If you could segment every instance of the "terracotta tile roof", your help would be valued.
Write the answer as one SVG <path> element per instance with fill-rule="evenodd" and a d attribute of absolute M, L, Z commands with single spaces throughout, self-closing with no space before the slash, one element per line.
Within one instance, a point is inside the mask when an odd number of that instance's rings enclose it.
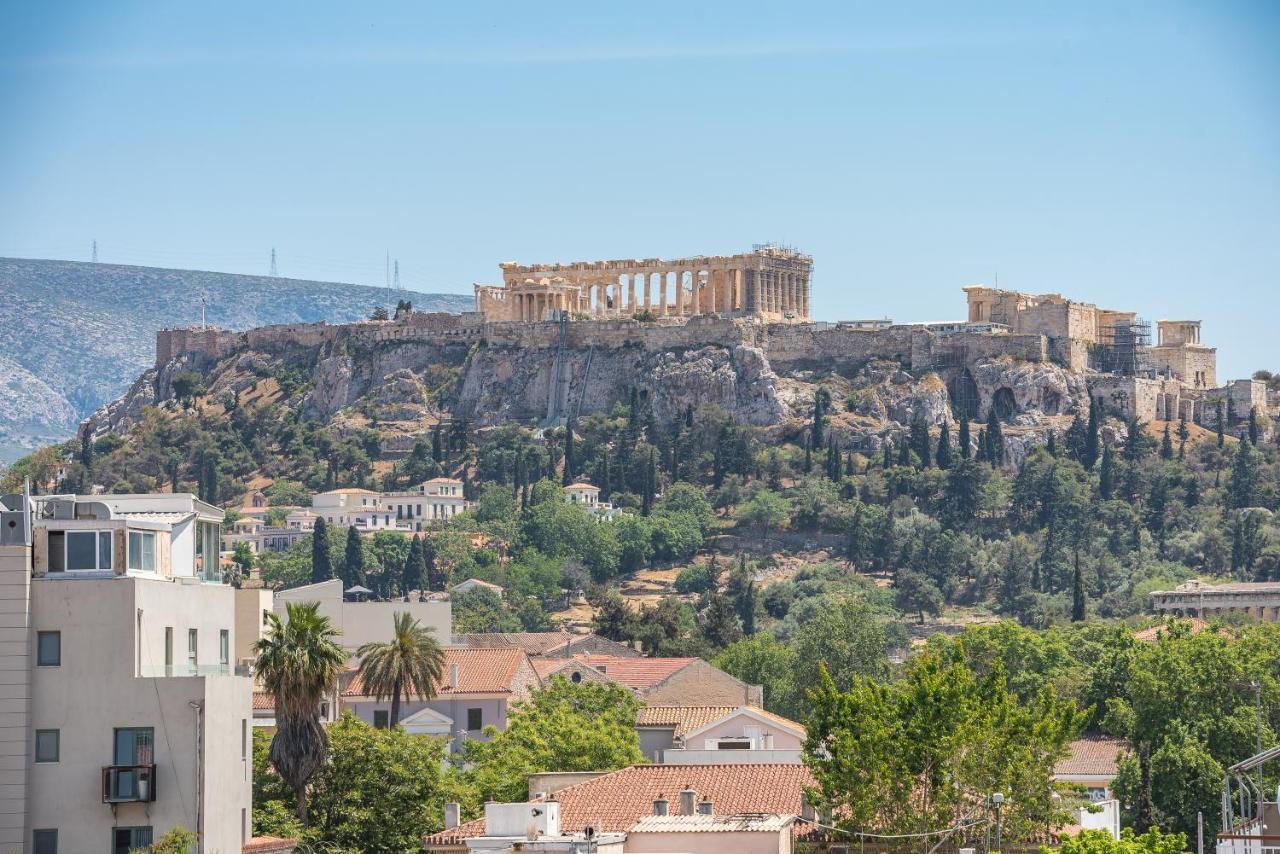
<path fill-rule="evenodd" d="M 610 679 L 636 691 L 646 691 L 663 682 L 682 669 L 697 660 L 693 658 L 633 658 L 599 655 L 575 656 L 579 660 L 605 673 Z"/>
<path fill-rule="evenodd" d="M 653 812 L 653 802 L 661 796 L 669 801 L 671 810 L 679 810 L 679 792 L 686 788 L 695 789 L 698 802 L 709 797 L 718 816 L 746 813 L 800 814 L 804 788 L 815 784 L 807 768 L 797 764 L 765 764 L 747 765 L 724 764 L 720 765 L 634 765 L 558 791 L 554 796 L 561 804 L 561 832 L 576 833 L 591 825 L 599 832 L 622 832 Z M 426 837 L 427 847 L 459 845 L 468 837 L 484 835 L 484 818 Z M 792 833 L 803 833 L 811 826 L 797 822 Z"/>
<path fill-rule="evenodd" d="M 665 706 L 648 706 L 641 709 L 637 719 L 637 727 L 674 727 L 674 737 L 678 739 L 683 738 L 688 732 L 692 732 L 732 714 L 740 709 L 748 709 L 755 714 L 802 734 L 806 733 L 803 725 L 759 708 L 744 706 L 693 706 L 687 707 Z"/>
<path fill-rule="evenodd" d="M 1122 754 L 1129 750 L 1129 745 L 1126 740 L 1104 735 L 1088 735 L 1071 743 L 1068 748 L 1070 754 L 1055 766 L 1054 775 L 1073 775 L 1114 776 L 1118 770 L 1118 762 Z"/>
<path fill-rule="evenodd" d="M 478 633 L 456 635 L 456 641 L 467 648 L 488 649 L 518 648 L 533 656 L 543 655 L 561 649 L 573 641 L 587 636 L 574 634 L 567 632 L 514 632 L 510 633 Z"/>
<path fill-rule="evenodd" d="M 274 701 L 269 692 L 263 691 L 253 691 L 253 703 L 252 708 L 255 710 L 274 710 Z"/>
<path fill-rule="evenodd" d="M 1133 633 L 1132 637 L 1139 642 L 1150 643 L 1156 642 L 1164 635 L 1168 635 L 1170 623 L 1187 623 L 1190 634 L 1195 635 L 1209 628 L 1209 624 L 1204 620 L 1197 618 L 1188 618 L 1181 620 L 1164 622 Z"/>
<path fill-rule="evenodd" d="M 352 494 L 375 495 L 379 493 L 373 491 L 361 488 L 338 488 L 318 494 L 327 495 Z"/>
<path fill-rule="evenodd" d="M 443 677 L 435 689 L 438 696 L 485 693 L 496 694 L 513 694 L 518 686 L 514 685 L 517 670 L 527 658 L 523 650 L 517 648 L 503 649 L 468 649 L 446 648 L 444 652 Z M 362 681 L 358 671 L 353 669 L 347 683 L 341 692 L 343 697 L 365 696 Z M 454 664 L 458 666 L 458 683 L 455 688 L 449 685 Z"/>
<path fill-rule="evenodd" d="M 795 820 L 795 815 L 786 815 L 748 813 L 739 815 L 689 815 L 645 816 L 627 830 L 628 834 L 644 833 L 721 832 L 729 833 L 758 832 L 778 833 L 788 829 Z"/>
<path fill-rule="evenodd" d="M 600 491 L 599 488 L 589 483 L 581 482 L 577 482 L 563 487 L 564 491 L 576 490 L 580 491 L 584 490 L 591 491 Z"/>
<path fill-rule="evenodd" d="M 530 662 L 536 673 L 544 680 L 561 669 L 574 663 L 574 659 L 570 658 L 559 658 L 531 657 Z"/>
<path fill-rule="evenodd" d="M 242 848 L 243 854 L 284 854 L 284 852 L 292 852 L 296 849 L 297 843 L 295 839 L 270 836 L 257 836 L 250 839 Z"/>

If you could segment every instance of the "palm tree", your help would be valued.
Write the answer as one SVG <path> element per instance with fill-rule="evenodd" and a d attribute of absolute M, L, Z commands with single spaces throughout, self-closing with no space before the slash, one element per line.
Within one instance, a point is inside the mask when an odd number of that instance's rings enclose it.
<path fill-rule="evenodd" d="M 254 645 L 256 675 L 273 698 L 277 728 L 269 749 L 269 761 L 295 793 L 298 817 L 305 825 L 307 821 L 306 787 L 310 779 L 326 760 L 328 739 L 320 720 L 321 701 L 334 684 L 347 659 L 347 654 L 334 640 L 339 634 L 328 618 L 318 615 L 318 603 L 288 603 L 285 622 L 272 611 L 265 614 L 268 629 L 266 635 Z"/>
<path fill-rule="evenodd" d="M 393 639 L 386 643 L 371 642 L 363 645 L 356 651 L 361 660 L 359 671 L 365 694 L 371 695 L 379 702 L 389 697 L 391 701 L 388 726 L 394 728 L 399 720 L 401 698 L 415 696 L 427 701 L 435 697 L 435 686 L 442 680 L 444 655 L 440 645 L 432 635 L 432 629 L 423 627 L 408 613 L 395 612 L 394 617 Z"/>

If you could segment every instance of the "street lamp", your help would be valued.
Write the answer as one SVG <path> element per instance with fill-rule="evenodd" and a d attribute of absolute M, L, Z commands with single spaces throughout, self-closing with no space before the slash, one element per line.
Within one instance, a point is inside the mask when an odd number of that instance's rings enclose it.
<path fill-rule="evenodd" d="M 1001 807 L 1004 802 L 1004 796 L 1001 792 L 992 793 L 991 800 L 994 807 L 995 815 L 995 848 L 996 852 L 1001 852 L 1002 848 L 1001 831 L 1002 833 L 1001 816 Z"/>

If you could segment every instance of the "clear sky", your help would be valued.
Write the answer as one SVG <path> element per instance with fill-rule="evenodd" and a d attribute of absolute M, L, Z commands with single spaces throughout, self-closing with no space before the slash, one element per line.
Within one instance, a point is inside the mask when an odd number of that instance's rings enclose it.
<path fill-rule="evenodd" d="M 380 284 L 389 251 L 409 288 L 469 293 L 473 281 L 495 281 L 500 260 L 534 262 L 737 252 L 764 241 L 790 242 L 815 256 L 813 310 L 820 319 L 889 316 L 901 321 L 962 318 L 962 285 L 983 282 L 1136 309 L 1146 318 L 1203 318 L 1205 342 L 1219 346 L 1220 378 L 1280 364 L 1280 2 L 867 3 L 380 3 L 46 3 L 0 0 L 0 255 L 86 259 L 95 238 L 103 261 L 265 273 L 275 246 L 281 275 Z"/>

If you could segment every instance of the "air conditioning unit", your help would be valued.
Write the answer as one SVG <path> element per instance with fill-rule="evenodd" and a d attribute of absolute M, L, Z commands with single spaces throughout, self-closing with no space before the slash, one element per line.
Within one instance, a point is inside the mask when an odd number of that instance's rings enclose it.
<path fill-rule="evenodd" d="M 28 545 L 27 521 L 25 512 L 20 510 L 5 510 L 0 512 L 0 545 Z"/>

